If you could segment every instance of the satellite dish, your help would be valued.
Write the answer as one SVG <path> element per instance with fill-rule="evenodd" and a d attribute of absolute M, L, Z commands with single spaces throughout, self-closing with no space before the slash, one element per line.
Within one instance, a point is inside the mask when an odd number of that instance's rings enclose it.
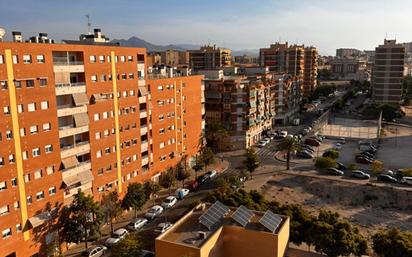
<path fill-rule="evenodd" d="M 6 30 L 5 29 L 0 27 L 0 39 L 1 39 L 5 36 L 6 32 Z"/>

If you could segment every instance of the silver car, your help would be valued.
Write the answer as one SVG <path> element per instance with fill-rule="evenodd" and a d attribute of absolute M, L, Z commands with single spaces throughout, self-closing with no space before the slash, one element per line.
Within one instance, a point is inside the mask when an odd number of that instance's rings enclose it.
<path fill-rule="evenodd" d="M 82 256 L 87 257 L 100 257 L 104 255 L 106 253 L 107 249 L 105 246 L 92 246 L 85 250 L 82 254 Z"/>

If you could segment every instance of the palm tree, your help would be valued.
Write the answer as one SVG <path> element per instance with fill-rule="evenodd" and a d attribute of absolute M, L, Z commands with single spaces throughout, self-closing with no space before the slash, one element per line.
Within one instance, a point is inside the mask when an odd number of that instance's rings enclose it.
<path fill-rule="evenodd" d="M 286 159 L 286 169 L 289 170 L 290 170 L 290 162 L 291 152 L 297 150 L 299 147 L 299 145 L 296 139 L 293 137 L 287 136 L 289 137 L 285 137 L 277 147 L 277 150 L 282 151 L 286 151 L 287 154 Z"/>

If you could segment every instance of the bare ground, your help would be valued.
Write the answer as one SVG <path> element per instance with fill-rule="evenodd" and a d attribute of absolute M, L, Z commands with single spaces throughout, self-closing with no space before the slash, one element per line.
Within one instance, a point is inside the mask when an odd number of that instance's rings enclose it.
<path fill-rule="evenodd" d="M 390 227 L 412 230 L 412 193 L 407 191 L 393 189 L 389 187 L 378 187 L 371 185 L 362 185 L 337 181 L 326 180 L 321 178 L 317 178 L 284 174 L 280 173 L 273 176 L 261 189 L 266 198 L 276 200 L 281 203 L 293 203 L 300 204 L 307 210 L 315 215 L 321 208 L 337 212 L 343 217 L 358 225 L 367 238 L 381 228 Z"/>

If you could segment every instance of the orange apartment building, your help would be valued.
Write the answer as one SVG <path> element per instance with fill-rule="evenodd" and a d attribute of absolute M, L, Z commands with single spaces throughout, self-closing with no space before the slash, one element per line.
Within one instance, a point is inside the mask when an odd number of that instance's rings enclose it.
<path fill-rule="evenodd" d="M 93 44 L 52 44 L 13 42 L 0 42 L 0 158 L 0 256 L 37 256 L 42 242 L 52 240 L 56 233 L 48 230 L 41 239 L 35 231 L 45 225 L 58 207 L 70 203 L 74 194 L 80 189 L 99 200 L 104 192 L 115 189 L 122 195 L 130 182 L 143 182 L 156 179 L 163 170 L 176 164 L 183 155 L 194 156 L 197 152 L 202 131 L 202 76 L 184 76 L 174 77 L 172 72 L 165 76 L 151 79 L 147 69 L 145 49 Z M 22 41 L 16 36 L 15 41 Z"/>

